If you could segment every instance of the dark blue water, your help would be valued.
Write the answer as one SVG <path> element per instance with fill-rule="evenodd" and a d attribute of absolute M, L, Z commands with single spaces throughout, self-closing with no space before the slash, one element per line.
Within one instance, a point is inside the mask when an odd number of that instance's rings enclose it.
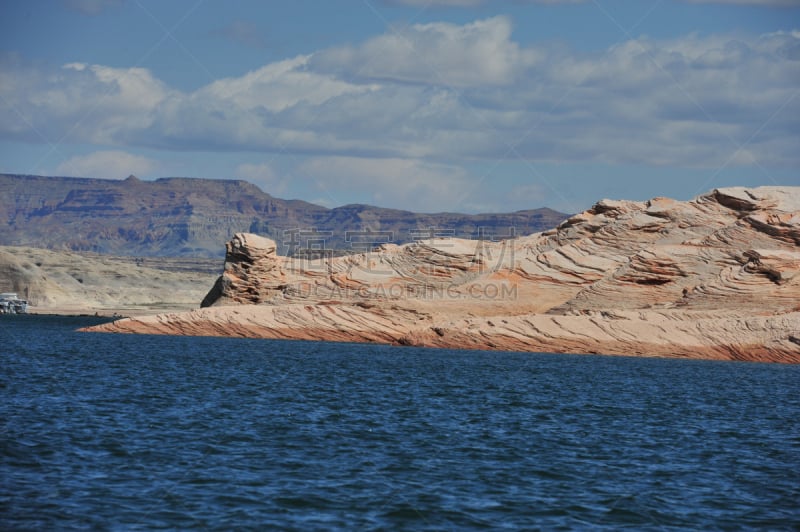
<path fill-rule="evenodd" d="M 0 450 L 0 529 L 128 528 L 439 529 L 499 528 L 596 529 L 745 528 L 794 529 L 800 526 L 800 366 L 625 358 L 452 351 L 343 344 L 73 333 L 90 318 L 0 317 Z"/>

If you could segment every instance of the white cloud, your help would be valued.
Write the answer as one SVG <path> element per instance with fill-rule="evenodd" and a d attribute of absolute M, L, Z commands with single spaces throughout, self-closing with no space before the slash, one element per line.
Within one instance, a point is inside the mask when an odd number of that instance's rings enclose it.
<path fill-rule="evenodd" d="M 123 151 L 113 150 L 99 151 L 80 156 L 75 156 L 59 164 L 54 173 L 60 175 L 82 177 L 88 177 L 108 179 L 122 179 L 132 174 L 141 178 L 152 174 L 157 166 L 156 162 L 148 158 L 131 154 Z"/>
<path fill-rule="evenodd" d="M 632 39 L 600 53 L 586 53 L 557 47 L 525 48 L 513 41 L 509 19 L 499 17 L 457 26 L 449 23 L 413 26 L 414 45 L 390 49 L 396 36 L 391 32 L 355 45 L 271 63 L 239 77 L 220 79 L 189 94 L 173 90 L 143 68 L 123 69 L 75 63 L 53 71 L 0 62 L 0 115 L 0 139 L 34 142 L 50 139 L 120 147 L 129 146 L 179 150 L 276 152 L 315 157 L 341 169 L 346 164 L 357 175 L 385 173 L 405 181 L 403 190 L 415 187 L 444 202 L 444 194 L 412 176 L 427 175 L 450 185 L 461 179 L 450 164 L 468 165 L 469 161 L 525 158 L 529 160 L 710 167 L 724 165 L 744 142 L 749 142 L 731 164 L 799 165 L 800 107 L 796 81 L 800 78 L 800 32 L 780 32 L 759 36 L 688 35 L 669 40 Z M 455 87 L 448 86 L 417 61 L 418 56 L 431 59 Z M 264 169 L 260 177 L 271 186 L 279 185 Z M 239 168 L 240 172 L 257 172 L 256 168 Z M 370 157 L 381 162 L 369 167 Z"/>
<path fill-rule="evenodd" d="M 355 77 L 460 87 L 496 85 L 505 85 L 514 81 L 520 73 L 535 64 L 541 57 L 538 51 L 523 49 L 511 40 L 512 27 L 509 18 L 500 16 L 460 26 L 448 23 L 419 24 L 376 37 L 357 47 L 349 46 L 330 49 L 316 54 L 311 61 L 314 67 Z"/>
<path fill-rule="evenodd" d="M 68 135 L 68 140 L 104 144 L 125 144 L 127 135 L 147 127 L 152 123 L 154 110 L 169 94 L 176 93 L 143 68 L 118 68 L 80 63 L 70 63 L 57 70 L 47 71 L 40 69 L 0 65 L 0 94 L 9 107 L 0 128 L 0 135 L 7 134 L 26 140 L 41 141 L 43 136 L 52 142 Z"/>
<path fill-rule="evenodd" d="M 199 100 L 207 99 L 249 110 L 262 108 L 272 112 L 277 112 L 302 102 L 317 105 L 343 94 L 361 94 L 375 89 L 377 85 L 356 85 L 337 79 L 331 75 L 316 73 L 307 69 L 309 56 L 298 57 L 270 64 L 237 78 L 228 78 L 215 81 L 195 93 L 192 97 Z"/>

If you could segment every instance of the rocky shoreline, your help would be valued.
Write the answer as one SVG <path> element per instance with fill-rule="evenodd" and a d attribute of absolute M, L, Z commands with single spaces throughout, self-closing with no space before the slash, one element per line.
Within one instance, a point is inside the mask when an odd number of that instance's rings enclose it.
<path fill-rule="evenodd" d="M 253 234 L 239 233 L 228 243 L 225 268 L 199 310 L 129 318 L 87 329 L 94 331 L 388 343 L 449 348 L 670 357 L 800 363 L 800 211 L 800 187 L 720 188 L 686 203 L 659 197 L 646 202 L 604 200 L 549 231 L 500 241 L 432 238 L 401 246 L 385 245 L 365 253 L 343 257 L 292 258 L 277 255 L 275 242 Z"/>
<path fill-rule="evenodd" d="M 0 246 L 0 292 L 15 292 L 30 302 L 28 312 L 33 314 L 125 316 L 170 312 L 195 308 L 217 275 L 222 260 L 155 257 L 142 258 L 50 250 L 26 246 Z"/>

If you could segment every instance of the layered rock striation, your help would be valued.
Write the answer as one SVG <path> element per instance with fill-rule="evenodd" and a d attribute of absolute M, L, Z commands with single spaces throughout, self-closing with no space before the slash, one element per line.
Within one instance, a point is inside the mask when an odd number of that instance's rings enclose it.
<path fill-rule="evenodd" d="M 467 237 L 480 230 L 508 232 L 511 227 L 522 234 L 554 227 L 568 215 L 545 208 L 500 214 L 419 213 L 361 205 L 348 205 L 330 209 L 302 201 L 279 199 L 244 181 L 185 178 L 161 178 L 154 181 L 142 181 L 134 176 L 121 180 L 35 176 L 0 174 L 0 245 L 145 257 L 221 257 L 224 243 L 235 233 L 247 231 L 275 239 L 285 254 L 294 254 L 303 242 L 297 235 L 302 231 L 324 237 L 324 247 L 346 253 L 357 250 L 359 244 L 347 236 L 368 229 L 380 234 L 383 242 L 411 242 L 421 228 L 446 227 L 456 235 Z"/>
<path fill-rule="evenodd" d="M 548 231 L 499 242 L 438 237 L 402 246 L 386 244 L 368 252 L 342 257 L 320 255 L 301 258 L 279 256 L 274 241 L 247 233 L 237 234 L 227 245 L 225 270 L 205 299 L 203 308 L 192 312 L 127 319 L 98 327 L 105 331 L 373 342 L 439 347 L 679 357 L 800 363 L 800 187 L 721 188 L 686 203 L 659 197 L 646 202 L 604 200 Z"/>

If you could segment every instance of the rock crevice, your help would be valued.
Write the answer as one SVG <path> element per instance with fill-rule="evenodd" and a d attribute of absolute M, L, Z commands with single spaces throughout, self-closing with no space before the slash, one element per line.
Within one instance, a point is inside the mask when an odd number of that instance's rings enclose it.
<path fill-rule="evenodd" d="M 100 327 L 104 330 L 177 334 L 246 335 L 256 337 L 378 342 L 460 348 L 645 355 L 800 363 L 800 347 L 796 341 L 800 325 L 800 187 L 732 188 L 714 190 L 687 203 L 659 197 L 646 202 L 603 200 L 548 231 L 498 242 L 440 238 L 404 245 L 384 245 L 371 252 L 341 257 L 297 258 L 278 256 L 275 241 L 242 232 L 228 242 L 225 270 L 204 301 L 204 310 L 161 318 L 126 319 Z"/>

